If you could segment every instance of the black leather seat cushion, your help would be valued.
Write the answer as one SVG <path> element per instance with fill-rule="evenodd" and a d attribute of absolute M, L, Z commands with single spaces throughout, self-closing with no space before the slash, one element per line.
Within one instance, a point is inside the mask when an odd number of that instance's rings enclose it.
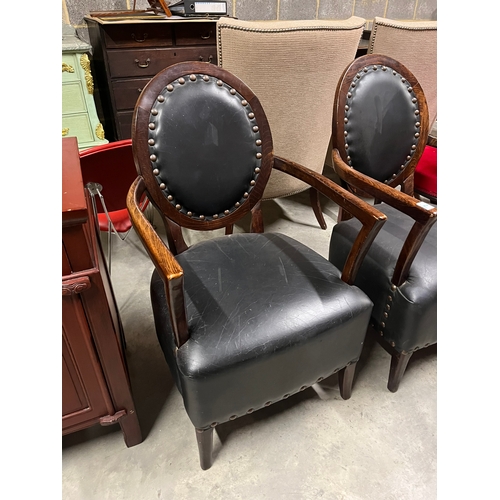
<path fill-rule="evenodd" d="M 184 270 L 186 304 L 190 339 L 177 350 L 173 340 L 163 284 L 155 270 L 151 283 L 151 296 L 158 337 L 173 376 L 182 395 L 187 412 L 195 427 L 202 428 L 234 418 L 281 399 L 358 360 L 371 313 L 372 304 L 368 297 L 356 287 L 348 285 L 340 279 L 341 272 L 327 260 L 306 246 L 283 235 L 270 234 L 235 234 L 195 244 L 177 257 Z"/>
<path fill-rule="evenodd" d="M 384 339 L 395 344 L 396 350 L 410 352 L 437 342 L 437 223 L 432 227 L 413 262 L 407 280 L 395 290 L 391 290 L 391 282 L 396 262 L 405 239 L 414 222 L 411 218 L 384 203 L 376 205 L 388 218 L 369 250 L 358 273 L 355 283 L 370 297 L 374 304 L 372 315 L 377 330 L 383 332 Z M 332 231 L 329 258 L 337 267 L 342 266 L 359 228 L 358 220 L 351 219 L 337 224 Z"/>

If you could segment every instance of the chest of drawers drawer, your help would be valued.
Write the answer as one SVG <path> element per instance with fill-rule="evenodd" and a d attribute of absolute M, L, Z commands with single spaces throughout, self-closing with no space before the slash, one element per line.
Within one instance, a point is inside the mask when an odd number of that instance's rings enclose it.
<path fill-rule="evenodd" d="M 103 32 L 103 41 L 108 49 L 134 48 L 143 47 L 168 47 L 173 45 L 173 27 L 162 24 L 146 24 L 127 24 L 106 26 L 106 28 Z"/>
<path fill-rule="evenodd" d="M 172 64 L 187 61 L 201 61 L 217 64 L 216 39 L 216 19 L 146 20 L 133 19 L 117 22 L 87 16 L 85 19 L 89 29 L 90 42 L 93 49 L 93 71 L 95 78 L 99 103 L 98 108 L 107 136 L 111 136 L 113 141 L 130 138 L 131 134 L 130 127 L 133 110 L 140 93 L 149 80 L 159 72 Z"/>
<path fill-rule="evenodd" d="M 153 77 L 161 70 L 173 64 L 180 62 L 189 60 L 210 62 L 215 61 L 216 55 L 216 51 L 215 47 L 200 47 L 191 48 L 166 48 L 162 49 L 158 48 L 138 50 L 114 50 L 108 54 L 109 68 L 110 75 L 112 79 L 121 78 L 131 78 L 143 76 Z"/>

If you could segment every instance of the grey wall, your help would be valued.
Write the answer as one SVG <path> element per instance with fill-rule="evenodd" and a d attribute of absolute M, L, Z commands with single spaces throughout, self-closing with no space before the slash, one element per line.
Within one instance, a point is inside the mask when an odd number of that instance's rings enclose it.
<path fill-rule="evenodd" d="M 345 19 L 353 15 L 366 18 L 368 30 L 374 17 L 378 16 L 401 20 L 437 20 L 437 0 L 227 0 L 229 15 L 246 20 L 277 20 L 322 19 Z M 62 0 L 62 19 L 64 24 L 70 24 L 75 27 L 80 37 L 88 41 L 84 16 L 91 11 L 120 10 L 129 10 L 133 8 L 133 0 Z M 147 0 L 137 0 L 135 9 L 145 9 L 149 7 Z"/>

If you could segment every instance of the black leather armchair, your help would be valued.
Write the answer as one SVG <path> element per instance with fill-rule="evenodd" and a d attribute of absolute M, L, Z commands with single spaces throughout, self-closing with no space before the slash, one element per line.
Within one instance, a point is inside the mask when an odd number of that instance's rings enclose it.
<path fill-rule="evenodd" d="M 344 186 L 364 196 L 373 197 L 376 207 L 387 215 L 388 220 L 374 241 L 354 282 L 373 300 L 372 325 L 381 344 L 392 356 L 388 387 L 393 392 L 397 391 L 408 362 L 414 351 L 437 343 L 437 208 L 413 198 L 413 179 L 415 167 L 421 156 L 427 140 L 428 116 L 426 100 L 418 81 L 405 66 L 386 56 L 374 54 L 358 58 L 347 67 L 337 87 L 333 123 L 333 141 L 336 147 L 333 152 L 334 167 Z M 344 263 L 359 226 L 342 208 L 339 217 L 339 223 L 334 227 L 331 238 L 329 260 L 338 267 Z"/>
<path fill-rule="evenodd" d="M 136 105 L 132 129 L 133 152 L 139 175 L 130 190 L 127 202 L 133 224 L 155 266 L 151 281 L 151 300 L 158 339 L 197 435 L 201 468 L 206 469 L 212 465 L 213 428 L 288 397 L 338 371 L 341 397 L 350 398 L 355 366 L 360 355 L 372 307 L 369 298 L 352 283 L 364 255 L 385 220 L 385 216 L 321 175 L 273 155 L 272 139 L 265 113 L 257 98 L 243 82 L 227 71 L 209 63 L 179 63 L 162 71 L 145 87 Z M 257 207 L 273 168 L 297 177 L 340 204 L 361 221 L 361 227 L 344 266 L 338 268 L 303 244 L 281 234 L 239 233 L 207 239 L 188 248 L 182 237 L 181 226 L 201 231 L 225 228 L 230 234 L 234 223 Z M 140 199 L 145 192 L 165 221 L 168 247 L 140 211 Z"/>

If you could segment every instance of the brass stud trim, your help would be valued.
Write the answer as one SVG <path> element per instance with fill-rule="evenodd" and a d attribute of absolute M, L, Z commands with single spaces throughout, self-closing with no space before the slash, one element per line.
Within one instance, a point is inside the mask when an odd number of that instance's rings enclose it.
<path fill-rule="evenodd" d="M 243 106 L 247 106 L 248 105 L 248 101 L 244 99 L 241 101 L 241 103 Z"/>
<path fill-rule="evenodd" d="M 248 117 L 251 119 L 253 119 L 255 116 L 256 115 L 252 112 L 248 114 Z"/>
<path fill-rule="evenodd" d="M 220 80 L 217 80 L 216 83 L 218 86 L 222 86 L 223 84 L 224 83 Z"/>
<path fill-rule="evenodd" d="M 166 86 L 167 90 L 167 91 L 172 92 L 174 90 L 174 86 L 171 84 L 170 84 Z"/>
<path fill-rule="evenodd" d="M 260 173 L 260 169 L 261 168 L 257 167 L 254 169 L 255 173 Z"/>
<path fill-rule="evenodd" d="M 234 89 L 230 89 L 230 93 L 231 95 L 235 95 L 236 94 L 236 90 Z"/>
<path fill-rule="evenodd" d="M 231 212 L 230 211 L 226 209 L 224 212 L 225 215 L 227 215 Z"/>
<path fill-rule="evenodd" d="M 154 175 L 159 175 L 159 170 L 158 169 L 154 169 L 153 172 Z"/>
<path fill-rule="evenodd" d="M 262 159 L 262 152 L 261 154 L 260 152 L 256 154 L 256 158 L 260 159 L 261 157 Z"/>
<path fill-rule="evenodd" d="M 257 146 L 260 146 L 262 143 L 263 142 L 259 139 L 257 139 L 255 143 L 256 143 Z"/>
<path fill-rule="evenodd" d="M 151 113 L 154 117 L 155 116 L 158 114 L 158 110 L 153 108 L 151 111 Z"/>
<path fill-rule="evenodd" d="M 195 74 L 191 74 L 189 77 L 189 78 L 191 81 L 195 81 L 196 80 L 196 76 Z"/>
<path fill-rule="evenodd" d="M 253 126 L 252 129 L 255 133 L 256 132 L 259 130 L 259 127 L 257 126 Z"/>
<path fill-rule="evenodd" d="M 192 215 L 193 215 L 191 211 L 188 211 L 187 214 L 187 216 L 192 217 Z"/>
<path fill-rule="evenodd" d="M 159 187 L 161 188 L 159 189 L 163 189 L 161 190 L 165 189 L 166 185 L 164 183 L 160 183 Z"/>
<path fill-rule="evenodd" d="M 181 78 L 178 79 L 178 82 L 182 85 L 185 83 L 185 79 L 181 77 Z"/>
<path fill-rule="evenodd" d="M 154 162 L 157 160 L 157 156 L 153 154 L 151 156 L 150 154 L 150 159 L 153 163 Z"/>
<path fill-rule="evenodd" d="M 150 138 L 149 140 L 148 138 L 148 144 L 152 146 L 152 145 L 156 144 L 155 143 L 154 139 Z"/>
<path fill-rule="evenodd" d="M 250 183 L 251 186 L 253 186 L 257 183 L 256 182 L 255 180 L 251 180 Z"/>
<path fill-rule="evenodd" d="M 178 210 L 182 210 L 180 209 L 182 208 L 180 204 L 176 204 L 175 208 Z"/>
<path fill-rule="evenodd" d="M 204 220 L 205 218 L 205 216 L 203 215 L 201 215 L 199 216 L 200 220 Z"/>
<path fill-rule="evenodd" d="M 157 98 L 158 102 L 164 102 L 165 99 L 163 95 L 159 95 Z"/>
<path fill-rule="evenodd" d="M 150 130 L 154 130 L 155 128 L 155 124 L 153 123 L 149 123 L 149 124 L 148 126 Z"/>
<path fill-rule="evenodd" d="M 168 195 L 167 198 L 168 201 L 172 201 L 173 200 L 173 196 L 172 195 Z"/>

